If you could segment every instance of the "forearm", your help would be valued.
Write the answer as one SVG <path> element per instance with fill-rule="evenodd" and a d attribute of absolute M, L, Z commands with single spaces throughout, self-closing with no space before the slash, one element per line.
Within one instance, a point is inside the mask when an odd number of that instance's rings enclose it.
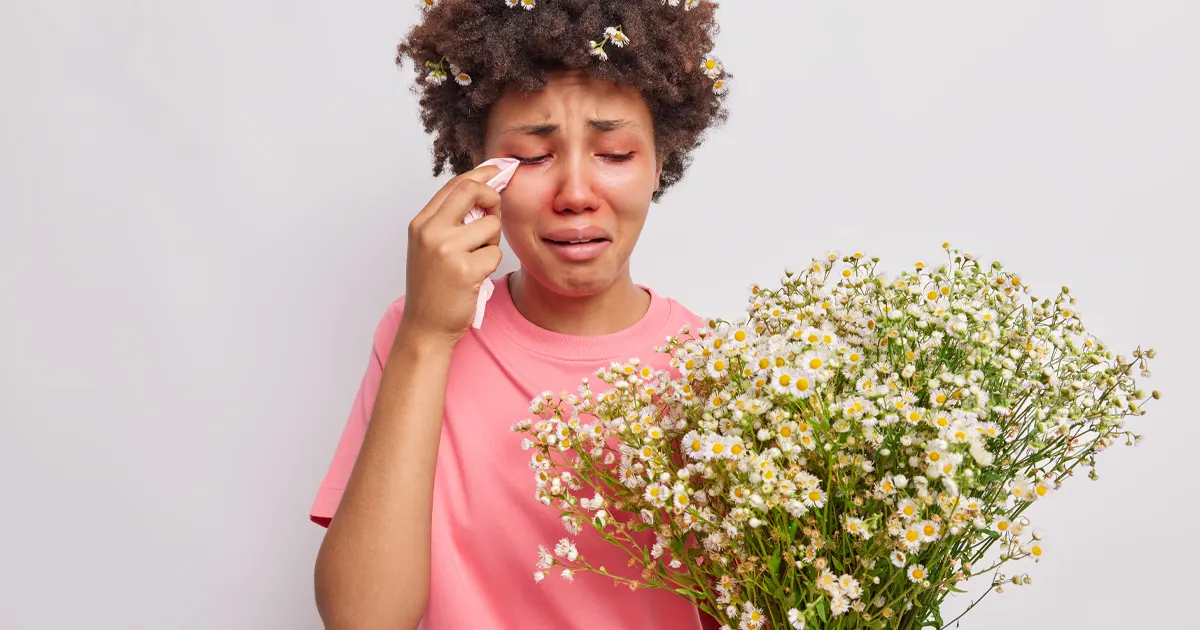
<path fill-rule="evenodd" d="M 327 629 L 414 629 L 421 619 L 428 597 L 430 561 L 430 527 L 434 473 L 438 449 L 451 347 L 423 341 L 401 328 L 383 372 L 371 419 L 346 489 L 319 551 L 315 572 L 316 604 Z"/>

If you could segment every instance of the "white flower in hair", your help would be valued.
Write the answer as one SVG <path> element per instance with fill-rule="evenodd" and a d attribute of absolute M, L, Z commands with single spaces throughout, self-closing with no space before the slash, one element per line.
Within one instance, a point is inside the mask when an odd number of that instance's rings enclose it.
<path fill-rule="evenodd" d="M 718 59 L 710 53 L 711 54 L 706 54 L 702 61 L 701 70 L 710 78 L 715 79 L 720 75 L 723 70 L 723 67 Z"/>
<path fill-rule="evenodd" d="M 701 0 L 687 0 L 685 6 L 685 10 L 690 10 L 694 8 L 700 4 Z"/>
<path fill-rule="evenodd" d="M 510 8 L 511 8 L 515 7 L 519 5 L 520 0 L 505 0 L 506 5 Z"/>
<path fill-rule="evenodd" d="M 678 6 L 680 2 L 680 0 L 664 0 L 664 3 L 674 7 Z"/>
<path fill-rule="evenodd" d="M 609 59 L 607 54 L 603 48 L 603 42 L 589 41 L 590 50 L 590 54 L 597 57 L 603 61 Z"/>
<path fill-rule="evenodd" d="M 533 9 L 536 4 L 536 0 L 520 0 L 521 4 L 524 9 L 529 10 Z"/>
<path fill-rule="evenodd" d="M 467 86 L 471 84 L 471 79 L 470 75 L 464 72 L 455 72 L 455 81 L 461 86 Z"/>
<path fill-rule="evenodd" d="M 610 27 L 605 30 L 605 37 L 610 40 L 619 47 L 622 47 L 630 42 L 629 38 L 617 27 Z"/>
<path fill-rule="evenodd" d="M 426 10 L 430 9 L 436 5 L 437 0 L 419 0 L 418 5 L 421 8 Z"/>
<path fill-rule="evenodd" d="M 724 79 L 716 79 L 714 82 L 713 89 L 714 93 L 719 94 L 724 94 L 728 89 L 727 81 Z"/>

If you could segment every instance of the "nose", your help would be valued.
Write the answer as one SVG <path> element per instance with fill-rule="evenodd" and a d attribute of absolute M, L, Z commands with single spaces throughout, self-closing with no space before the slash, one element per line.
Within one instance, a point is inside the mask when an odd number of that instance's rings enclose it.
<path fill-rule="evenodd" d="M 559 177 L 558 186 L 553 206 L 555 213 L 582 213 L 596 210 L 599 205 L 599 199 L 596 193 L 596 184 L 594 166 L 587 157 L 575 152 L 558 162 Z"/>

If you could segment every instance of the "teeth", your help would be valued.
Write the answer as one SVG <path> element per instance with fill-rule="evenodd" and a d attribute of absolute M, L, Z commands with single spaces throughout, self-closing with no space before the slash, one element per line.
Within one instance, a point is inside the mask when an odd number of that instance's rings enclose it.
<path fill-rule="evenodd" d="M 568 241 L 568 243 L 573 244 L 578 244 L 583 243 L 590 242 L 590 239 L 586 240 L 582 240 Z"/>

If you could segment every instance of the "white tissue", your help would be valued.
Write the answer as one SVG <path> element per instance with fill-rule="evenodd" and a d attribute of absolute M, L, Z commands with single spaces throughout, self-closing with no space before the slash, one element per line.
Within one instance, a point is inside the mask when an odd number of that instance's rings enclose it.
<path fill-rule="evenodd" d="M 481 163 L 478 167 L 489 165 L 499 166 L 502 170 L 485 184 L 499 192 L 505 188 L 519 165 L 521 161 L 511 158 L 494 158 Z M 480 328 L 484 317 L 486 304 L 494 292 L 494 285 L 490 278 L 485 278 L 480 288 L 474 320 L 472 324 L 474 328 Z M 486 216 L 485 210 L 477 206 L 471 209 L 463 221 L 464 225 Z"/>

